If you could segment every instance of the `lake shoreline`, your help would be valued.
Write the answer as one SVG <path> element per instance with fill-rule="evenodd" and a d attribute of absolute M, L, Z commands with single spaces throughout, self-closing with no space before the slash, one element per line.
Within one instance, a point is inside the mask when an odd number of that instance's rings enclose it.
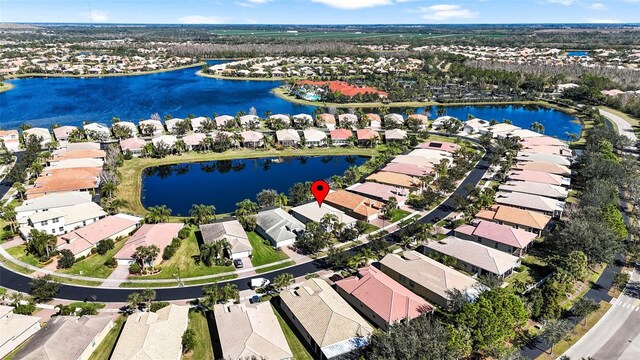
<path fill-rule="evenodd" d="M 2 83 L 0 86 L 0 93 L 8 91 L 14 88 L 15 86 L 14 84 L 6 83 Z"/>

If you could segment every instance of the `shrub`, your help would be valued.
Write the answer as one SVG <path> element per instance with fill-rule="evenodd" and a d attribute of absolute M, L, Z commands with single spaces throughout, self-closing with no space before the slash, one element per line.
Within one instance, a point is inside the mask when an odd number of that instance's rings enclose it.
<path fill-rule="evenodd" d="M 108 251 L 113 249 L 115 245 L 113 240 L 111 239 L 106 239 L 98 242 L 96 249 L 98 254 L 103 255 L 107 253 Z"/>
<path fill-rule="evenodd" d="M 17 304 L 13 312 L 16 314 L 23 315 L 30 315 L 34 313 L 36 309 L 36 305 L 32 302 L 27 303 L 29 304 Z"/>
<path fill-rule="evenodd" d="M 182 344 L 183 352 L 186 353 L 194 349 L 197 344 L 197 341 L 195 331 L 192 329 L 187 329 L 183 335 L 182 338 Z"/>
<path fill-rule="evenodd" d="M 155 312 L 169 305 L 169 303 L 167 302 L 152 302 L 150 307 L 150 311 L 153 312 Z"/>
<path fill-rule="evenodd" d="M 106 261 L 105 261 L 104 265 L 110 268 L 114 268 L 117 267 L 117 262 L 115 258 L 111 258 Z"/>
<path fill-rule="evenodd" d="M 129 271 L 129 273 L 132 274 L 139 274 L 141 273 L 141 269 L 138 263 L 136 262 L 135 262 L 130 266 Z"/>
<path fill-rule="evenodd" d="M 177 248 L 171 244 L 164 249 L 162 256 L 163 260 L 168 260 L 175 255 Z"/>
<path fill-rule="evenodd" d="M 124 159 L 127 160 L 131 160 L 133 157 L 133 155 L 130 150 L 126 150 L 126 151 L 123 156 Z"/>
<path fill-rule="evenodd" d="M 525 270 L 525 267 L 521 265 L 516 267 L 513 269 L 517 272 L 521 272 Z"/>
<path fill-rule="evenodd" d="M 60 251 L 60 258 L 58 262 L 57 267 L 59 269 L 67 269 L 71 267 L 72 267 L 75 262 L 75 257 L 73 253 L 69 250 L 68 249 L 64 249 Z"/>
<path fill-rule="evenodd" d="M 181 239 L 185 239 L 190 236 L 191 232 L 191 231 L 189 228 L 185 227 L 179 231 L 178 236 Z"/>
<path fill-rule="evenodd" d="M 177 248 L 181 245 L 181 242 L 183 240 L 177 237 L 172 239 L 171 246 L 173 246 Z"/>

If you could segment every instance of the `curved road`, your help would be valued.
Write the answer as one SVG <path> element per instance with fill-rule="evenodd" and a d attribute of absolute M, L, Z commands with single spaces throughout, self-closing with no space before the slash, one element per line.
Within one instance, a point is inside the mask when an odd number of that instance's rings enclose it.
<path fill-rule="evenodd" d="M 92 299 L 101 302 L 125 302 L 129 294 L 140 291 L 140 289 L 130 288 L 108 288 L 88 287 L 76 285 L 62 284 L 56 298 L 80 301 Z M 202 287 L 207 284 L 181 287 L 163 288 L 155 289 L 157 293 L 157 300 L 162 301 L 192 299 L 202 296 Z M 17 273 L 0 266 L 0 286 L 22 292 L 29 293 L 30 289 L 29 283 L 31 279 L 29 276 Z M 315 261 L 296 265 L 286 268 L 259 275 L 272 279 L 282 273 L 289 273 L 298 277 L 327 268 L 320 259 Z M 477 186 L 489 167 L 488 157 L 486 153 L 482 159 L 453 193 L 463 196 L 467 196 L 467 185 Z M 451 195 L 447 200 L 420 220 L 422 222 L 432 222 L 435 218 L 443 219 L 456 209 Z M 244 278 L 218 282 L 223 284 L 228 282 L 237 285 L 240 290 L 249 289 L 250 278 Z M 476 139 L 466 139 L 472 141 L 477 143 Z"/>

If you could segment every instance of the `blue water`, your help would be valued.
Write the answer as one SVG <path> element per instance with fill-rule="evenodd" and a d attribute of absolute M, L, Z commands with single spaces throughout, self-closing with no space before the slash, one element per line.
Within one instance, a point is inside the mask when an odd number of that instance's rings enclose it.
<path fill-rule="evenodd" d="M 574 57 L 585 57 L 589 55 L 589 52 L 587 51 L 569 51 L 568 53 L 567 51 L 567 56 Z"/>
<path fill-rule="evenodd" d="M 288 189 L 297 182 L 314 181 L 320 179 L 328 179 L 334 175 L 342 175 L 347 168 L 363 164 L 368 158 L 356 156 L 326 156 L 322 157 L 297 157 L 250 159 L 181 164 L 152 167 L 145 170 L 142 177 L 142 204 L 146 207 L 161 205 L 166 205 L 173 210 L 173 215 L 188 215 L 190 207 L 194 204 L 204 204 L 215 205 L 217 213 L 228 213 L 235 210 L 235 204 L 247 198 L 256 201 L 256 194 L 264 189 L 274 189 L 282 193 L 288 193 Z"/>
<path fill-rule="evenodd" d="M 25 123 L 35 126 L 47 127 L 56 123 L 62 125 L 80 125 L 84 120 L 108 123 L 113 116 L 135 121 L 148 118 L 156 112 L 162 115 L 171 114 L 175 117 L 185 117 L 190 114 L 198 116 L 211 116 L 215 114 L 235 114 L 240 111 L 248 112 L 250 107 L 255 107 L 261 116 L 267 111 L 287 114 L 312 113 L 315 107 L 294 104 L 273 95 L 269 91 L 282 82 L 258 81 L 241 81 L 207 78 L 195 75 L 199 67 L 147 75 L 119 77 L 91 78 L 25 78 L 6 81 L 16 86 L 12 90 L 0 93 L 0 129 L 16 128 Z M 510 119 L 516 125 L 527 128 L 535 121 L 541 122 L 546 128 L 546 134 L 564 138 L 565 132 L 580 133 L 580 125 L 571 122 L 572 117 L 559 111 L 533 107 L 509 106 L 492 106 L 468 107 L 447 107 L 447 114 L 466 120 L 468 113 L 487 120 L 495 119 L 499 121 Z M 436 108 L 430 109 L 431 117 L 435 118 Z"/>

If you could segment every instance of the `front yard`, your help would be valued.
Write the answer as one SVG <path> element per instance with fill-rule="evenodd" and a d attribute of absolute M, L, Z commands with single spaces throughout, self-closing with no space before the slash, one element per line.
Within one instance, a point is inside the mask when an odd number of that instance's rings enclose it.
<path fill-rule="evenodd" d="M 123 247 L 127 240 L 123 239 L 114 243 L 114 248 L 103 255 L 96 253 L 74 263 L 72 267 L 67 269 L 59 269 L 57 272 L 88 277 L 102 278 L 106 278 L 113 272 L 114 268 L 111 268 L 104 265 L 106 261 L 114 257 L 117 252 Z"/>
<path fill-rule="evenodd" d="M 251 245 L 253 248 L 251 259 L 253 266 L 258 266 L 272 263 L 278 261 L 288 259 L 288 257 L 283 251 L 275 249 L 268 240 L 262 238 L 261 236 L 254 232 L 248 232 L 247 234 Z"/>
<path fill-rule="evenodd" d="M 12 257 L 29 265 L 41 267 L 38 260 L 32 255 L 25 253 L 26 245 L 22 244 L 10 248 L 6 250 Z"/>

